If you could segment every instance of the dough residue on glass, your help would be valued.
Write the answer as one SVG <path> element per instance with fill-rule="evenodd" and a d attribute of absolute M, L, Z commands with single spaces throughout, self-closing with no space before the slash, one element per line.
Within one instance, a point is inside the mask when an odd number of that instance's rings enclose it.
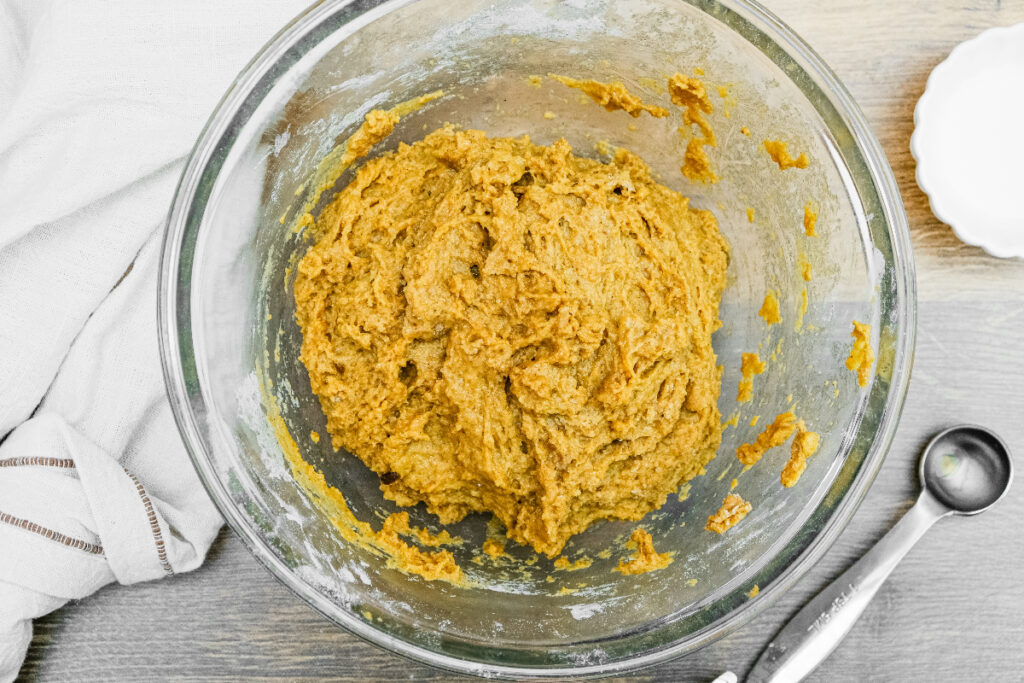
<path fill-rule="evenodd" d="M 803 210 L 803 226 L 806 235 L 812 237 L 817 235 L 816 230 L 816 226 L 818 215 L 814 207 L 813 201 L 808 201 Z"/>
<path fill-rule="evenodd" d="M 299 188 L 301 194 L 307 185 L 312 188 L 308 198 L 296 214 L 298 218 L 292 228 L 293 232 L 299 232 L 304 228 L 315 223 L 312 212 L 324 192 L 331 188 L 344 171 L 357 160 L 367 155 L 375 145 L 390 135 L 402 117 L 419 109 L 444 95 L 443 91 L 439 90 L 401 102 L 388 110 L 373 110 L 366 115 L 362 124 L 347 140 L 337 146 L 319 162 L 313 177 Z"/>
<path fill-rule="evenodd" d="M 794 330 L 798 331 L 802 330 L 803 326 L 804 317 L 808 309 L 808 295 L 807 288 L 805 287 L 801 290 L 799 307 L 797 311 L 797 316 L 794 325 Z"/>
<path fill-rule="evenodd" d="M 806 169 L 809 164 L 809 159 L 805 153 L 801 153 L 797 158 L 792 157 L 788 151 L 788 144 L 780 140 L 764 140 L 763 143 L 765 149 L 771 158 L 778 166 L 781 170 L 785 170 L 793 168 L 802 169 Z"/>
<path fill-rule="evenodd" d="M 656 118 L 663 118 L 669 116 L 669 111 L 662 107 L 643 103 L 641 98 L 629 92 L 623 83 L 617 81 L 608 83 L 601 82 L 594 80 L 580 80 L 554 74 L 548 74 L 549 77 L 571 88 L 579 90 L 609 111 L 623 110 L 635 119 L 645 112 Z"/>
<path fill-rule="evenodd" d="M 418 575 L 428 580 L 440 580 L 456 585 L 466 585 L 465 578 L 452 553 L 448 549 L 429 550 L 406 542 L 401 536 L 411 537 L 428 548 L 461 543 L 461 539 L 455 538 L 445 531 L 435 535 L 424 529 L 410 526 L 408 512 L 393 513 L 385 519 L 382 528 L 376 531 L 366 522 L 359 520 L 352 512 L 340 491 L 328 484 L 322 473 L 304 460 L 294 439 L 289 432 L 273 395 L 267 393 L 266 380 L 261 380 L 260 392 L 263 397 L 268 422 L 280 445 L 286 461 L 297 484 L 315 500 L 328 517 L 343 539 L 384 555 L 388 565 L 407 573 Z"/>
<path fill-rule="evenodd" d="M 707 119 L 707 115 L 713 112 L 713 106 L 701 80 L 677 73 L 668 79 L 668 90 L 672 103 L 684 109 L 683 116 L 684 128 L 680 129 L 684 134 L 690 134 L 690 128 L 697 126 L 698 134 L 693 134 L 688 142 L 684 155 L 684 163 L 681 169 L 682 174 L 692 181 L 710 183 L 717 182 L 718 178 L 711 168 L 710 160 L 704 147 L 714 147 L 717 143 L 714 132 Z"/>
<path fill-rule="evenodd" d="M 846 364 L 847 369 L 856 372 L 858 384 L 862 388 L 867 385 L 870 378 L 871 367 L 874 361 L 874 353 L 871 347 L 870 336 L 871 326 L 854 320 L 851 336 L 855 340 Z"/>
<path fill-rule="evenodd" d="M 590 567 L 592 564 L 592 560 L 587 557 L 583 557 L 579 558 L 575 561 L 570 561 L 567 557 L 561 556 L 554 561 L 553 565 L 556 570 L 570 571 L 576 571 Z"/>
<path fill-rule="evenodd" d="M 741 380 L 738 387 L 737 402 L 747 402 L 751 400 L 753 393 L 753 377 L 764 372 L 766 365 L 760 358 L 757 353 L 743 353 L 741 363 Z"/>
<path fill-rule="evenodd" d="M 502 540 L 494 538 L 488 538 L 483 542 L 482 551 L 491 558 L 497 558 L 505 555 L 505 542 Z"/>
<path fill-rule="evenodd" d="M 727 119 L 731 118 L 731 114 L 730 107 L 735 106 L 735 98 L 730 95 L 728 85 L 718 85 L 717 90 L 719 97 L 724 101 L 722 102 L 723 108 L 723 116 Z"/>
<path fill-rule="evenodd" d="M 791 410 L 778 415 L 773 422 L 769 425 L 758 435 L 753 443 L 739 445 L 736 455 L 741 464 L 748 465 L 755 465 L 768 450 L 784 443 L 796 430 L 797 426 L 796 417 Z"/>
<path fill-rule="evenodd" d="M 721 534 L 734 526 L 746 516 L 752 509 L 752 505 L 737 494 L 730 493 L 725 498 L 719 510 L 709 517 L 706 524 L 706 530 Z"/>
<path fill-rule="evenodd" d="M 763 318 L 768 325 L 780 323 L 782 319 L 780 314 L 779 303 L 773 291 L 768 291 L 765 296 L 762 306 L 758 312 L 758 315 Z"/>
<path fill-rule="evenodd" d="M 797 425 L 797 430 L 791 445 L 791 455 L 780 476 L 780 480 L 783 486 L 788 488 L 795 485 L 806 468 L 807 459 L 817 451 L 820 440 L 819 434 L 807 430 L 806 426 L 801 419 Z"/>
<path fill-rule="evenodd" d="M 399 115 L 395 112 L 383 110 L 371 110 L 365 117 L 364 122 L 349 139 L 341 162 L 342 166 L 348 166 L 354 161 L 368 154 L 376 144 L 391 134 L 400 119 Z"/>
<path fill-rule="evenodd" d="M 637 528 L 633 532 L 626 547 L 634 551 L 632 559 L 621 561 L 615 570 L 625 575 L 635 575 L 657 570 L 667 567 L 673 561 L 672 552 L 660 553 L 656 552 L 651 535 L 642 528 Z"/>
<path fill-rule="evenodd" d="M 800 259 L 798 264 L 801 277 L 806 282 L 812 281 L 813 271 L 812 265 L 805 256 Z"/>

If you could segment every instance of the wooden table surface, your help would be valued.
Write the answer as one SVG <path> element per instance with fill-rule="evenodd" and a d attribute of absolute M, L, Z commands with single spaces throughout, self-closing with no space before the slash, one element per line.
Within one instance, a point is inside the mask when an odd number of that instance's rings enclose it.
<path fill-rule="evenodd" d="M 911 225 L 920 296 L 917 350 L 912 383 L 895 444 L 864 504 L 832 550 L 796 587 L 741 630 L 695 654 L 641 673 L 632 680 L 708 681 L 726 668 L 745 674 L 773 633 L 802 605 L 880 537 L 911 504 L 917 492 L 915 464 L 926 438 L 950 423 L 977 422 L 994 428 L 1020 456 L 1024 453 L 1024 349 L 1024 261 L 998 260 L 960 242 L 948 227 L 936 220 L 914 179 L 915 164 L 909 152 L 913 110 L 931 69 L 957 44 L 989 27 L 1024 22 L 1024 0 L 764 0 L 765 4 L 807 40 L 835 70 L 856 98 L 884 147 L 900 185 Z M 386 653 L 337 629 L 298 600 L 255 561 L 231 533 L 223 531 L 202 569 L 167 581 L 127 587 L 113 586 L 36 622 L 35 636 L 22 675 L 25 680 L 94 679 L 142 680 L 147 679 L 331 678 L 341 680 L 446 680 L 452 677 Z M 1024 481 L 1005 500 L 982 517 L 942 520 L 896 570 L 849 637 L 811 679 L 825 681 L 1024 681 L 1024 593 L 1018 583 L 1024 572 L 1021 520 L 1024 516 Z"/>

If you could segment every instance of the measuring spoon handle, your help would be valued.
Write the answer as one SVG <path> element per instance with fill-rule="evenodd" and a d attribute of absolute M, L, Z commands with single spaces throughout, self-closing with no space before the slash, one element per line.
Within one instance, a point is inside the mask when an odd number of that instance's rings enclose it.
<path fill-rule="evenodd" d="M 746 679 L 747 683 L 795 683 L 801 680 L 827 658 L 851 629 L 893 569 L 919 539 L 937 520 L 951 512 L 925 490 L 915 504 L 885 536 L 853 565 L 803 607 L 771 641 Z"/>

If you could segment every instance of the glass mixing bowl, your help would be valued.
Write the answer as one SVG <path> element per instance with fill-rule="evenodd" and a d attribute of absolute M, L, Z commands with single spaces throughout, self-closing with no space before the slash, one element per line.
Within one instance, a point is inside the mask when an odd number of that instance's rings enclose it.
<path fill-rule="evenodd" d="M 214 112 L 187 164 L 171 210 L 162 263 L 159 318 L 166 380 L 178 423 L 199 474 L 229 525 L 278 579 L 335 623 L 387 649 L 448 670 L 508 677 L 606 674 L 646 666 L 692 650 L 740 626 L 794 583 L 830 546 L 860 503 L 891 442 L 909 379 L 915 323 L 914 279 L 906 220 L 891 171 L 851 97 L 819 58 L 783 24 L 755 4 L 738 0 L 569 0 L 394 0 L 386 3 L 321 1 L 281 31 L 242 72 Z M 516 573 L 472 561 L 486 535 L 487 518 L 472 516 L 449 529 L 468 541 L 452 551 L 474 586 L 465 588 L 402 574 L 376 553 L 344 541 L 319 504 L 291 477 L 271 415 L 279 414 L 304 457 L 343 493 L 356 516 L 376 526 L 395 506 L 382 498 L 378 478 L 354 457 L 310 436 L 327 430 L 301 362 L 291 287 L 296 259 L 310 245 L 306 234 L 289 228 L 304 201 L 311 201 L 317 164 L 357 128 L 369 109 L 390 107 L 439 88 L 445 95 L 405 117 L 375 155 L 447 122 L 546 143 L 565 136 L 578 154 L 601 157 L 599 141 L 630 149 L 646 160 L 664 183 L 714 212 L 733 250 L 715 345 L 724 373 L 720 408 L 727 425 L 718 456 L 688 489 L 642 520 L 660 551 L 675 551 L 675 561 L 663 570 L 633 577 L 611 571 L 626 551 L 621 542 L 638 523 L 602 522 L 571 541 L 566 554 L 596 558 L 590 568 L 554 573 L 551 561 L 509 544 Z M 527 77 L 551 73 L 621 82 L 648 101 L 669 106 L 663 87 L 667 75 L 701 69 L 717 104 L 711 120 L 720 141 L 711 158 L 722 181 L 713 185 L 690 184 L 678 171 L 685 147 L 677 118 L 656 119 L 609 112 L 548 78 L 537 88 Z M 749 517 L 721 537 L 702 528 L 741 471 L 734 451 L 790 405 L 823 440 L 798 485 L 786 490 L 778 481 L 789 448 L 776 448 L 740 479 L 737 491 L 754 505 Z M 870 323 L 877 364 L 866 389 L 846 367 L 852 319 Z M 756 380 L 752 403 L 735 403 L 741 353 L 759 350 L 769 366 Z M 809 169 L 782 171 L 768 159 L 760 141 L 780 138 L 813 160 Z M 784 322 L 767 327 L 757 312 L 768 289 L 778 293 Z M 819 207 L 818 238 L 803 235 L 803 206 L 811 200 Z M 414 524 L 437 530 L 437 520 L 420 507 L 410 509 Z M 814 279 L 804 283 L 797 266 L 803 257 L 813 264 Z M 349 170 L 320 201 L 319 207 L 352 177 Z M 796 330 L 805 287 L 809 305 Z"/>

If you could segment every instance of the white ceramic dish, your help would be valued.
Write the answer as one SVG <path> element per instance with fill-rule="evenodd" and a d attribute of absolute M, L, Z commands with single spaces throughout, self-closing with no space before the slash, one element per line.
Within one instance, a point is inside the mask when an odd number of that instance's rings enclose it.
<path fill-rule="evenodd" d="M 1024 192 L 1024 23 L 1013 26 L 990 29 L 958 46 L 932 72 L 914 112 L 915 130 L 911 139 L 911 151 L 917 162 L 916 181 L 929 198 L 933 214 L 950 226 L 964 243 L 981 247 L 996 257 L 1024 257 L 1024 212 L 1021 208 L 1021 196 Z"/>

